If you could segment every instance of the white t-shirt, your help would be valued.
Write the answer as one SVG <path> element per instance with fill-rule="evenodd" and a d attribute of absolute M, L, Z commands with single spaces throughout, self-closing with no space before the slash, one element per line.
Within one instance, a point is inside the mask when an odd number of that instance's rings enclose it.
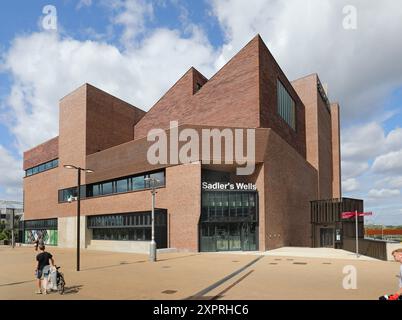
<path fill-rule="evenodd" d="M 399 286 L 402 290 L 402 263 L 400 267 L 399 283 Z"/>

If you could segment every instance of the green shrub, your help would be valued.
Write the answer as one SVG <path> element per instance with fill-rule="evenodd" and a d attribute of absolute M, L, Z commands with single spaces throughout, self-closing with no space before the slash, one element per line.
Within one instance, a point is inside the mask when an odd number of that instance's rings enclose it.
<path fill-rule="evenodd" d="M 2 229 L 4 230 L 0 232 L 0 241 L 3 240 L 10 240 L 11 238 L 11 231 L 9 230 Z"/>

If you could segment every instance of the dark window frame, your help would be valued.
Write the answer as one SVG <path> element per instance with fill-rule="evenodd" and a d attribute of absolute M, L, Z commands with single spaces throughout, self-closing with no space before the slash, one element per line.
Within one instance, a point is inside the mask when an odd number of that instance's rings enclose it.
<path fill-rule="evenodd" d="M 125 193 L 138 192 L 146 191 L 151 189 L 149 185 L 144 182 L 144 179 L 153 175 L 163 174 L 163 181 L 160 181 L 160 184 L 155 188 L 157 189 L 166 187 L 166 170 L 165 169 L 161 170 L 158 170 L 146 173 L 132 175 L 132 176 L 119 177 L 119 178 L 108 180 L 103 181 L 81 186 L 81 198 L 82 200 L 101 197 L 120 195 Z M 124 192 L 117 192 L 117 181 L 127 180 L 128 190 Z M 139 189 L 133 189 L 133 178 L 142 178 L 143 183 L 143 187 Z M 110 193 L 104 194 L 103 189 L 104 184 L 108 183 L 112 183 L 112 192 Z M 75 187 L 68 188 L 59 190 L 59 203 L 66 203 L 67 199 L 60 196 L 60 192 L 63 192 L 65 190 L 72 190 L 77 188 Z M 97 190 L 97 193 L 95 194 L 94 190 Z M 84 194 L 82 190 L 85 190 Z"/>
<path fill-rule="evenodd" d="M 297 105 L 295 100 L 289 91 L 284 84 L 284 82 L 279 78 L 277 78 L 277 104 L 276 111 L 280 118 L 295 132 L 297 132 L 298 127 L 297 126 Z M 285 115 L 281 113 L 280 100 L 280 96 L 281 92 L 280 87 L 282 87 L 282 92 L 287 94 L 293 103 L 293 114 L 293 118 L 294 122 L 293 125 L 290 123 L 288 121 L 285 117 Z"/>
<path fill-rule="evenodd" d="M 33 167 L 29 168 L 25 170 L 25 177 L 29 177 L 44 172 L 57 168 L 59 165 L 59 159 L 57 158 L 40 164 Z"/>

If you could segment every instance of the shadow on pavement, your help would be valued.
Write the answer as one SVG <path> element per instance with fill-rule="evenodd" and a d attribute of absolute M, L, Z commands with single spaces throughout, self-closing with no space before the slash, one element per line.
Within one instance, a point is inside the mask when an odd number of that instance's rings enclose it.
<path fill-rule="evenodd" d="M 102 269 L 106 269 L 109 268 L 122 266 L 147 262 L 143 260 L 139 261 L 131 262 L 126 262 L 124 261 L 119 263 L 119 264 L 104 266 L 88 268 L 81 269 L 82 272 L 86 271 Z"/>
<path fill-rule="evenodd" d="M 64 294 L 62 295 L 74 294 L 78 293 L 81 289 L 84 286 L 82 285 L 75 285 L 77 286 L 65 287 L 65 288 Z"/>
<path fill-rule="evenodd" d="M 178 259 L 190 257 L 200 255 L 198 254 L 192 254 L 190 255 L 182 256 L 169 258 L 163 259 L 159 259 L 156 261 L 163 262 L 161 261 L 166 261 Z"/>
<path fill-rule="evenodd" d="M 36 280 L 28 280 L 30 281 L 25 281 L 10 283 L 4 284 L 0 284 L 0 287 L 10 286 L 17 285 L 21 284 L 28 283 L 36 282 Z"/>

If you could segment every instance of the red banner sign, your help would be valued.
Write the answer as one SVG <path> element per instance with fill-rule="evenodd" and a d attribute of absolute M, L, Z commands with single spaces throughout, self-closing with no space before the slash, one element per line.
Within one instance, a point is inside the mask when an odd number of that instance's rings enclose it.
<path fill-rule="evenodd" d="M 342 219 L 348 219 L 354 217 L 356 217 L 356 213 L 358 217 L 369 216 L 373 215 L 373 213 L 371 212 L 343 212 L 341 215 Z"/>

